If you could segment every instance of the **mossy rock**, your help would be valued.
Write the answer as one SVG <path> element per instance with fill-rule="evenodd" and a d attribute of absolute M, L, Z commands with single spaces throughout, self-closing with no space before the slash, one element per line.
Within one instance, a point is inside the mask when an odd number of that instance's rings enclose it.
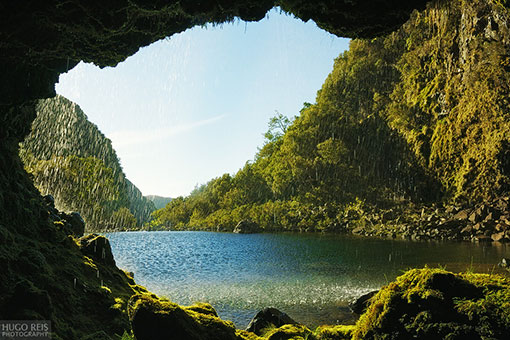
<path fill-rule="evenodd" d="M 111 265 L 115 265 L 115 262 L 109 241 L 107 238 L 101 235 L 93 234 L 89 234 L 79 239 L 80 246 L 80 250 L 86 255 L 91 257 L 100 262 L 105 263 Z"/>
<path fill-rule="evenodd" d="M 311 338 L 312 334 L 311 330 L 302 325 L 288 324 L 272 330 L 268 332 L 263 337 L 268 340 L 303 340 Z"/>
<path fill-rule="evenodd" d="M 212 306 L 205 304 L 187 307 L 182 307 L 176 304 L 166 300 L 162 300 L 153 295 L 146 294 L 134 295 L 129 302 L 128 311 L 134 334 L 137 340 L 179 339 L 186 340 L 216 340 L 214 339 L 234 340 L 243 339 L 239 332 L 237 332 L 233 323 L 219 319 Z"/>
<path fill-rule="evenodd" d="M 441 269 L 422 268 L 410 270 L 382 289 L 375 295 L 365 314 L 361 316 L 353 333 L 353 339 L 428 339 L 507 339 L 510 332 L 510 279 L 498 275 L 478 274 L 454 274 Z"/>
<path fill-rule="evenodd" d="M 318 327 L 314 333 L 317 339 L 324 340 L 350 340 L 354 331 L 355 327 L 354 325 L 338 325 L 334 326 L 322 326 Z"/>

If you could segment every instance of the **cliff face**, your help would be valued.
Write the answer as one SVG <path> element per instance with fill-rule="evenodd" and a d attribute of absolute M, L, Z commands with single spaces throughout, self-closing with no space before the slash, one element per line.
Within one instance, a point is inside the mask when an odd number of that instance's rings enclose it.
<path fill-rule="evenodd" d="M 26 169 L 32 174 L 34 182 L 43 195 L 50 194 L 54 196 L 56 207 L 61 210 L 69 211 L 74 210 L 80 212 L 87 223 L 87 231 L 102 231 L 110 229 L 132 228 L 141 225 L 149 220 L 151 212 L 155 209 L 153 204 L 142 196 L 140 191 L 126 178 L 114 149 L 112 148 L 111 141 L 100 132 L 96 125 L 88 121 L 86 116 L 76 104 L 61 96 L 51 99 L 41 100 L 37 106 L 37 116 L 32 125 L 32 130 L 22 144 L 21 153 Z"/>
<path fill-rule="evenodd" d="M 391 102 L 386 109 L 387 119 L 390 125 L 404 137 L 424 168 L 428 169 L 440 181 L 449 196 L 461 200 L 476 201 L 510 189 L 510 113 L 509 108 L 510 82 L 510 32 L 508 26 L 510 12 L 498 1 L 453 1 L 432 5 L 427 11 L 415 14 L 402 30 L 407 33 L 404 53 L 398 62 L 397 67 L 403 76 L 390 96 Z"/>
<path fill-rule="evenodd" d="M 350 152 L 347 164 L 359 169 L 370 182 L 361 185 L 386 183 L 395 193 L 435 200 L 455 200 L 461 203 L 481 201 L 510 190 L 510 112 L 509 107 L 510 87 L 510 32 L 508 26 L 510 11 L 498 1 L 463 1 L 433 2 L 423 11 L 413 13 L 410 20 L 399 30 L 385 37 L 369 41 L 353 40 L 350 50 L 336 61 L 335 67 L 318 95 L 317 103 L 307 115 L 319 115 L 337 126 L 336 136 L 340 137 Z"/>

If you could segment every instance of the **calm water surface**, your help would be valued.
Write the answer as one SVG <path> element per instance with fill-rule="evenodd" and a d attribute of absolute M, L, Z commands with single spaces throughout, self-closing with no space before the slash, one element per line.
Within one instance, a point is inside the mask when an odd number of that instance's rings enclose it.
<path fill-rule="evenodd" d="M 294 234 L 253 234 L 249 235 L 207 232 L 123 232 L 108 234 L 118 267 L 134 272 L 136 281 L 156 293 L 180 304 L 187 305 L 200 301 L 212 303 L 222 318 L 234 321 L 238 328 L 244 328 L 259 309 L 271 306 L 286 312 L 297 321 L 313 327 L 318 325 L 353 321 L 346 304 L 359 295 L 378 288 L 392 280 L 408 268 L 416 267 L 441 265 L 452 271 L 464 271 L 469 268 L 482 272 L 500 271 L 495 265 L 503 257 L 510 257 L 510 246 L 503 245 L 444 242 L 419 242 L 372 239 L 338 235 Z"/>

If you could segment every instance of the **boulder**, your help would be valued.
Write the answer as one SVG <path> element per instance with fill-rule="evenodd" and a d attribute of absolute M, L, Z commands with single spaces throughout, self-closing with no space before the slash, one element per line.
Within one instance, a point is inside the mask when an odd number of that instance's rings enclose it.
<path fill-rule="evenodd" d="M 43 201 L 50 207 L 54 208 L 55 206 L 55 201 L 53 196 L 49 194 L 43 197 Z"/>
<path fill-rule="evenodd" d="M 277 327 L 277 328 L 287 324 L 297 324 L 297 322 L 290 318 L 286 313 L 282 312 L 275 308 L 265 308 L 257 313 L 253 319 L 250 322 L 246 330 L 247 331 L 260 335 L 262 330 L 271 326 Z"/>
<path fill-rule="evenodd" d="M 507 339 L 510 331 L 510 324 L 507 318 L 507 301 L 506 297 L 510 292 L 510 282 L 502 276 L 493 274 L 453 274 L 440 269 L 423 268 L 408 271 L 391 283 L 383 287 L 380 292 L 372 300 L 366 312 L 357 323 L 353 333 L 352 339 L 419 339 L 423 340 L 440 339 L 481 339 L 485 338 L 502 339 Z"/>
<path fill-rule="evenodd" d="M 56 221 L 61 221 L 65 226 L 64 230 L 68 235 L 72 235 L 76 237 L 80 237 L 83 236 L 85 228 L 85 223 L 81 215 L 77 212 L 73 212 L 69 214 L 62 212 L 58 213 L 60 217 Z"/>
<path fill-rule="evenodd" d="M 484 235 L 478 235 L 474 236 L 473 240 L 477 242 L 491 242 L 493 241 L 491 237 Z"/>
<path fill-rule="evenodd" d="M 454 219 L 461 220 L 467 220 L 469 216 L 469 210 L 465 209 L 460 211 L 454 215 Z"/>
<path fill-rule="evenodd" d="M 505 236 L 505 232 L 499 232 L 491 235 L 491 237 L 493 241 L 502 242 L 506 242 L 508 240 Z"/>
<path fill-rule="evenodd" d="M 473 229 L 471 226 L 467 226 L 465 227 L 460 231 L 461 235 L 470 235 L 472 233 Z"/>
<path fill-rule="evenodd" d="M 210 305 L 203 304 L 200 306 L 182 307 L 176 304 L 166 300 L 160 300 L 154 295 L 145 294 L 143 295 L 136 295 L 131 298 L 128 304 L 128 312 L 134 335 L 137 340 L 166 340 L 170 339 L 181 340 L 243 340 L 237 333 L 233 323 L 228 321 L 224 321 L 218 318 L 216 313 Z"/>
<path fill-rule="evenodd" d="M 107 238 L 103 236 L 95 234 L 90 234 L 85 236 L 84 236 L 79 239 L 80 249 L 83 254 L 92 258 L 102 263 L 113 265 L 115 265 L 115 261 L 111 249 L 111 247 Z"/>
<path fill-rule="evenodd" d="M 78 212 L 72 212 L 66 220 L 70 225 L 72 233 L 76 236 L 79 237 L 83 236 L 85 229 L 85 222 L 81 216 Z"/>
<path fill-rule="evenodd" d="M 388 210 L 383 213 L 381 217 L 383 222 L 387 222 L 393 220 L 395 218 L 395 214 L 394 214 L 393 210 Z"/>
<path fill-rule="evenodd" d="M 499 262 L 498 266 L 499 266 L 503 268 L 509 268 L 510 266 L 510 259 L 508 258 L 501 258 L 503 259 Z"/>
<path fill-rule="evenodd" d="M 352 312 L 359 315 L 363 314 L 366 310 L 369 304 L 370 300 L 378 291 L 376 290 L 377 291 L 372 291 L 361 296 L 356 299 L 350 303 L 349 304 L 348 306 Z"/>
<path fill-rule="evenodd" d="M 254 233 L 258 233 L 262 231 L 262 230 L 258 224 L 249 220 L 241 220 L 236 226 L 233 231 L 234 233 L 247 234 Z"/>

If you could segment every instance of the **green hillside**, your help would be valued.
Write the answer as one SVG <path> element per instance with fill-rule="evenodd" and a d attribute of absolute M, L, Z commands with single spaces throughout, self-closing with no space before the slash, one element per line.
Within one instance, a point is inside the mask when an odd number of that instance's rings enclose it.
<path fill-rule="evenodd" d="M 159 196 L 155 195 L 147 195 L 145 197 L 154 203 L 156 209 L 160 209 L 165 207 L 168 203 L 172 201 L 172 198 Z"/>
<path fill-rule="evenodd" d="M 228 174 L 212 180 L 196 190 L 188 197 L 175 199 L 165 208 L 154 213 L 153 226 L 161 228 L 187 228 L 232 230 L 238 221 L 248 219 L 257 222 L 264 230 L 348 230 L 348 220 L 375 210 L 400 209 L 399 213 L 404 219 L 406 208 L 414 211 L 448 205 L 471 206 L 506 193 L 510 187 L 510 53 L 509 10 L 497 1 L 455 1 L 430 3 L 426 10 L 414 13 L 408 23 L 392 34 L 371 40 L 352 40 L 349 50 L 337 57 L 332 71 L 317 94 L 316 103 L 306 104 L 293 122 L 280 115 L 271 120 L 264 144 L 253 160 L 232 177 Z"/>
<path fill-rule="evenodd" d="M 101 133 L 95 124 L 89 122 L 79 106 L 60 95 L 52 99 L 42 100 L 37 105 L 37 116 L 32 125 L 32 130 L 22 144 L 20 154 L 28 172 L 32 174 L 34 182 L 43 195 L 50 194 L 54 196 L 56 206 L 59 210 L 80 212 L 87 223 L 87 231 L 99 231 L 137 227 L 148 221 L 151 213 L 155 208 L 151 201 L 143 197 L 140 191 L 126 178 L 110 140 Z"/>

